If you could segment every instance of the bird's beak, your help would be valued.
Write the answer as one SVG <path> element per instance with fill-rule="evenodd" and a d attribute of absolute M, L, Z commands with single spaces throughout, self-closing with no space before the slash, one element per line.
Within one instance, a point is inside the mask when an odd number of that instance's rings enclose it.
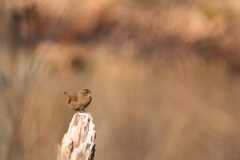
<path fill-rule="evenodd" d="M 91 91 L 89 92 L 91 93 L 95 91 L 93 90 Z"/>

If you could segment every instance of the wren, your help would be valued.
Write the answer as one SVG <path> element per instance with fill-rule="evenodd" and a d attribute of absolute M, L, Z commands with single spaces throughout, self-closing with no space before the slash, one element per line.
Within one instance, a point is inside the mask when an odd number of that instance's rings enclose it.
<path fill-rule="evenodd" d="M 92 100 L 91 94 L 93 91 L 88 90 L 90 89 L 82 89 L 77 92 L 73 94 L 71 94 L 65 91 L 64 94 L 67 96 L 68 100 L 69 107 L 73 109 L 77 112 L 85 112 L 85 107 L 86 109 L 91 102 Z"/>

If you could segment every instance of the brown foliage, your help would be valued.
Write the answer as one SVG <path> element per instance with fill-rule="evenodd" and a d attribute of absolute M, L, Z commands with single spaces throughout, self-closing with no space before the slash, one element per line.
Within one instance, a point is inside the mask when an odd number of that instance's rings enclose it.
<path fill-rule="evenodd" d="M 167 2 L 151 0 L 117 1 L 95 1 L 91 0 L 82 2 L 74 1 L 65 4 L 65 1 L 44 1 L 34 4 L 21 4 L 8 3 L 1 8 L 0 31 L 0 129 L 0 160 L 57 159 L 58 146 L 67 130 L 70 121 L 74 112 L 68 107 L 66 98 L 62 92 L 66 90 L 73 93 L 82 88 L 90 88 L 96 90 L 92 95 L 93 101 L 86 110 L 92 114 L 97 131 L 96 148 L 96 159 L 175 159 L 194 160 L 211 159 L 215 160 L 224 159 L 239 159 L 240 141 L 239 117 L 240 109 L 238 108 L 240 92 L 239 75 L 239 21 L 238 2 L 230 0 L 226 1 L 194 1 L 188 0 Z"/>

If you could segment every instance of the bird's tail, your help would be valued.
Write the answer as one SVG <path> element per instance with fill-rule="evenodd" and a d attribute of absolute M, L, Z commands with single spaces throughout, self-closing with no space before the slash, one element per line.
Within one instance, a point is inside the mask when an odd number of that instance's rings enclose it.
<path fill-rule="evenodd" d="M 71 96 L 68 92 L 64 91 L 64 94 L 70 99 Z"/>

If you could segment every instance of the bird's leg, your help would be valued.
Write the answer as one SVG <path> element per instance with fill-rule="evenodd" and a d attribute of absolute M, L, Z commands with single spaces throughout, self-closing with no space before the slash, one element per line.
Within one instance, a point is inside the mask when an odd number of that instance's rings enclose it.
<path fill-rule="evenodd" d="M 81 109 L 83 110 L 78 110 L 78 113 L 85 113 L 85 110 Z"/>

